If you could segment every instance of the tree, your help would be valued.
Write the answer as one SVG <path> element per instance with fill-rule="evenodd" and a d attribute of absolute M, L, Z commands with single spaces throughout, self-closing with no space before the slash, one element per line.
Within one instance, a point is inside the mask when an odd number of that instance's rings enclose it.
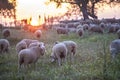
<path fill-rule="evenodd" d="M 56 7 L 58 7 L 62 4 L 60 3 L 64 3 L 77 4 L 75 5 L 79 6 L 79 8 L 82 12 L 84 19 L 85 20 L 90 18 L 88 17 L 91 17 L 96 19 L 99 17 L 97 17 L 95 12 L 96 10 L 95 5 L 98 3 L 108 3 L 108 4 L 112 2 L 119 3 L 120 1 L 120 0 L 49 0 L 52 1 L 56 2 L 58 6 Z"/>
<path fill-rule="evenodd" d="M 14 22 L 16 26 L 16 8 L 15 8 L 16 7 L 16 0 L 0 0 L 0 11 L 3 16 L 9 16 L 9 15 L 12 15 L 12 16 L 14 18 L 15 21 Z M 8 15 L 8 14 L 10 14 Z M 6 15 L 7 14 L 7 15 Z"/>
<path fill-rule="evenodd" d="M 7 0 L 0 0 L 0 10 L 5 10 L 6 9 L 11 10 L 9 9 L 14 9 L 14 7 L 13 3 L 11 3 Z"/>

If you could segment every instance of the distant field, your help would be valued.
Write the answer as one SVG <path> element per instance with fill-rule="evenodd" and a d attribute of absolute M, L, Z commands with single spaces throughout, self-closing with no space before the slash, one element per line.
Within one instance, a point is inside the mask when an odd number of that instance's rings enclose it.
<path fill-rule="evenodd" d="M 111 62 L 110 54 L 109 49 L 109 45 L 111 41 L 117 38 L 116 34 L 100 34 L 94 33 L 90 35 L 89 35 L 87 31 L 83 37 L 77 37 L 79 36 L 74 33 L 69 34 L 71 35 L 59 35 L 53 30 L 44 31 L 42 37 L 39 39 L 37 40 L 44 42 L 46 47 L 47 53 L 42 57 L 38 60 L 35 70 L 32 66 L 31 68 L 27 70 L 23 70 L 19 72 L 18 71 L 17 66 L 18 68 L 18 59 L 17 54 L 15 48 L 17 42 L 24 38 L 37 39 L 34 35 L 33 33 L 27 32 L 26 32 L 22 30 L 11 29 L 11 36 L 8 38 L 7 38 L 10 42 L 11 47 L 10 49 L 10 53 L 6 54 L 0 55 L 0 80 L 120 80 L 120 61 L 118 62 Z M 74 63 L 70 63 L 68 59 L 67 64 L 63 63 L 64 64 L 60 67 L 59 68 L 58 63 L 50 63 L 50 58 L 51 50 L 55 41 L 63 41 L 66 40 L 72 40 L 76 42 L 78 46 L 77 49 L 77 54 L 75 55 L 75 59 Z M 0 38 L 2 38 L 1 31 L 0 33 Z"/>

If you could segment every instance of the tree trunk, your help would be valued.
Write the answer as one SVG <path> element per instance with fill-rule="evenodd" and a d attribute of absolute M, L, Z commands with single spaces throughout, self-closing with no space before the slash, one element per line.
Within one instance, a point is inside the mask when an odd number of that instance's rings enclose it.
<path fill-rule="evenodd" d="M 95 7 L 95 3 L 96 2 L 92 3 L 92 7 L 91 10 L 92 8 L 92 13 L 89 13 L 88 11 L 88 15 L 93 18 L 97 19 L 99 17 L 96 16 L 94 11 Z"/>
<path fill-rule="evenodd" d="M 84 19 L 84 20 L 89 19 L 86 7 L 82 6 L 81 9 Z"/>
<path fill-rule="evenodd" d="M 89 19 L 87 11 L 87 2 L 83 1 L 81 1 L 82 5 L 81 7 L 80 4 L 78 5 L 82 12 L 84 20 Z"/>

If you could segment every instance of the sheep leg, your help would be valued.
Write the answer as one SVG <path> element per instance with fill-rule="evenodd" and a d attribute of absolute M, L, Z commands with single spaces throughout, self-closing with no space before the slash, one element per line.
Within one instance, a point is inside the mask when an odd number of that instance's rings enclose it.
<path fill-rule="evenodd" d="M 67 61 L 66 56 L 64 59 L 64 62 L 66 65 Z"/>
<path fill-rule="evenodd" d="M 61 66 L 61 60 L 59 56 L 58 61 L 59 66 Z"/>

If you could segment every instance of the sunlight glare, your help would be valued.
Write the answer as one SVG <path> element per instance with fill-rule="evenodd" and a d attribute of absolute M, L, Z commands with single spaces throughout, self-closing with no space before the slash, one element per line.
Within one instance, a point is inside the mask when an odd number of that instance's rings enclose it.
<path fill-rule="evenodd" d="M 33 26 L 38 26 L 39 25 L 38 21 L 34 20 L 33 20 L 29 23 Z"/>
<path fill-rule="evenodd" d="M 31 17 L 35 19 L 35 20 L 39 20 L 38 19 L 39 14 L 40 15 L 42 20 L 44 16 L 59 16 L 64 14 L 68 11 L 68 7 L 70 7 L 70 4 L 66 3 L 67 4 L 62 4 L 61 7 L 57 8 L 56 6 L 58 5 L 54 2 L 49 2 L 49 0 L 17 0 L 18 4 L 16 8 L 17 10 L 17 19 L 22 19 Z"/>

